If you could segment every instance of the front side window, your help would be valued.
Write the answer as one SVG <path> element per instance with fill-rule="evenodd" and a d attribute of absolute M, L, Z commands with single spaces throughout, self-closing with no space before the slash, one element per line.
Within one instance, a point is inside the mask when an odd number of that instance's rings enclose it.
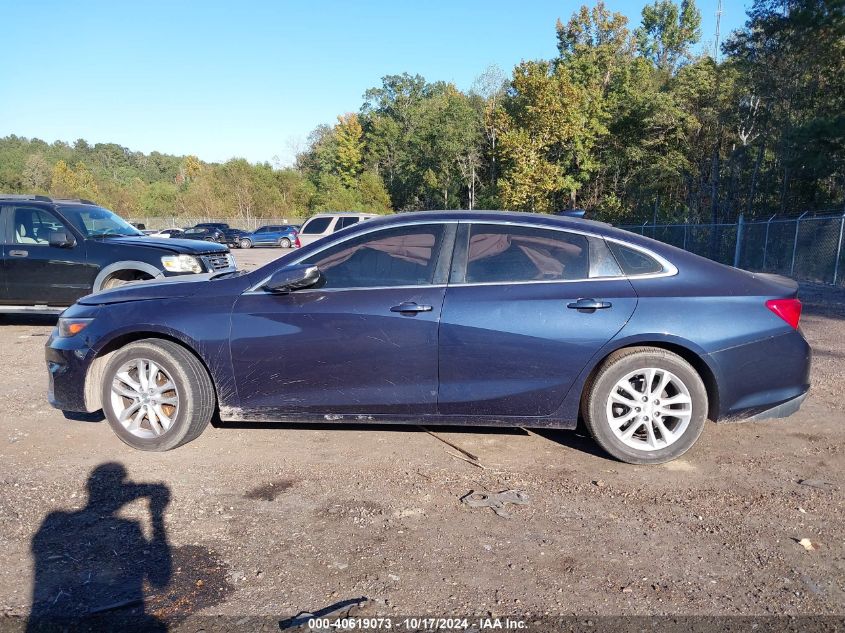
<path fill-rule="evenodd" d="M 17 244 L 49 244 L 49 237 L 51 232 L 63 230 L 64 226 L 55 215 L 43 209 L 31 207 L 16 207 L 13 212 L 13 242 Z"/>
<path fill-rule="evenodd" d="M 590 241 L 586 236 L 568 232 L 517 226 L 473 224 L 470 229 L 467 247 L 465 282 L 470 283 L 522 282 L 531 281 L 564 281 L 590 278 Z"/>
<path fill-rule="evenodd" d="M 307 234 L 322 234 L 327 230 L 332 220 L 332 217 L 317 217 L 319 218 L 314 218 L 307 222 L 303 228 L 302 233 Z"/>
<path fill-rule="evenodd" d="M 306 259 L 301 263 L 318 265 L 325 280 L 321 287 L 328 288 L 350 288 L 416 286 L 432 284 L 443 237 L 443 224 L 431 224 L 381 230 L 351 239 L 331 247 Z"/>

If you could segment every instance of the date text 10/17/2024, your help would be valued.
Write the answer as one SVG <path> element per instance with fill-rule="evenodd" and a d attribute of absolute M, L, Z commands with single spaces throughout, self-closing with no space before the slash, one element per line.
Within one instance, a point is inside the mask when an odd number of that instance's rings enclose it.
<path fill-rule="evenodd" d="M 313 631 L 338 630 L 389 630 L 426 631 L 466 630 L 471 628 L 475 630 L 519 630 L 527 628 L 527 623 L 523 620 L 511 618 L 488 617 L 474 618 L 442 618 L 412 617 L 404 618 L 378 617 L 346 617 L 342 618 L 310 618 L 307 622 L 307 628 Z"/>

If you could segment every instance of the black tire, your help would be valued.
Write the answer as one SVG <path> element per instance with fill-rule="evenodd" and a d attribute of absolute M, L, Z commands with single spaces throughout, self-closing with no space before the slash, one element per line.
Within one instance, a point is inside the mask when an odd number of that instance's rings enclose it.
<path fill-rule="evenodd" d="M 117 288 L 127 284 L 131 283 L 131 280 L 121 279 L 117 277 L 110 277 L 103 283 L 101 289 L 104 290 L 109 290 Z"/>
<path fill-rule="evenodd" d="M 211 419 L 216 407 L 216 396 L 210 376 L 198 358 L 185 348 L 173 342 L 161 339 L 144 339 L 128 345 L 115 352 L 105 369 L 101 391 L 103 411 L 112 429 L 123 442 L 136 449 L 148 451 L 168 451 L 191 441 L 201 434 Z M 175 386 L 180 402 L 170 427 L 160 435 L 146 438 L 135 435 L 127 430 L 120 422 L 112 404 L 111 384 L 122 366 L 135 359 L 149 359 L 166 372 Z"/>
<path fill-rule="evenodd" d="M 676 459 L 692 447 L 699 437 L 707 420 L 708 398 L 704 383 L 695 369 L 681 357 L 664 349 L 651 347 L 635 347 L 619 350 L 609 356 L 587 388 L 582 404 L 582 412 L 587 429 L 598 444 L 608 453 L 620 461 L 632 464 L 660 464 Z M 655 449 L 631 447 L 613 433 L 607 409 L 608 401 L 618 382 L 633 372 L 647 368 L 654 368 L 671 372 L 686 386 L 691 402 L 691 413 L 689 423 L 679 437 L 667 446 Z M 646 434 L 646 424 L 654 424 L 642 422 L 638 433 Z M 651 431 L 659 436 L 660 430 Z"/>
<path fill-rule="evenodd" d="M 247 249 L 252 248 L 253 245 L 251 240 L 246 238 L 240 240 L 239 244 L 241 249 Z"/>
<path fill-rule="evenodd" d="M 286 238 L 282 238 L 279 242 L 279 246 L 283 248 L 290 248 L 292 243 L 291 243 L 290 239 Z"/>
<path fill-rule="evenodd" d="M 121 287 L 128 284 L 143 280 L 152 279 L 152 276 L 142 273 L 134 273 L 130 272 L 118 273 L 114 273 L 104 281 L 100 289 L 103 290 L 109 290 Z"/>

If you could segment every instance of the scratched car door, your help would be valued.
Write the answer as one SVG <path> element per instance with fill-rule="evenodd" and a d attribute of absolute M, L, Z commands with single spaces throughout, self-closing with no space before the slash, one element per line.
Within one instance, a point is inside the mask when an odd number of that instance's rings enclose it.
<path fill-rule="evenodd" d="M 280 295 L 256 287 L 240 296 L 233 310 L 231 347 L 239 399 L 243 409 L 259 414 L 276 415 L 302 413 L 331 414 L 435 413 L 437 402 L 437 336 L 455 224 L 427 223 L 375 230 L 339 240 L 298 263 L 318 265 L 324 278 L 317 286 Z"/>

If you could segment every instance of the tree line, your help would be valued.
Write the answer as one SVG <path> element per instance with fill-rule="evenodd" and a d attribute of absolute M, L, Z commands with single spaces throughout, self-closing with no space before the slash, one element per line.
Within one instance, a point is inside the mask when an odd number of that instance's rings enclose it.
<path fill-rule="evenodd" d="M 696 53 L 701 40 L 701 15 L 693 0 L 657 0 L 645 6 L 637 26 L 599 1 L 556 23 L 558 56 L 548 60 L 521 61 L 509 74 L 493 66 L 482 73 L 468 90 L 408 73 L 383 77 L 380 85 L 366 91 L 359 111 L 338 116 L 336 123 L 315 128 L 292 167 L 281 169 L 236 158 L 218 165 L 189 156 L 133 152 L 117 144 L 52 143 L 12 136 L 0 139 L 0 186 L 2 190 L 90 198 L 131 216 L 169 215 L 233 217 L 303 216 L 321 210 L 403 211 L 450 208 L 496 208 L 545 212 L 577 207 L 608 221 L 722 221 L 736 217 L 819 209 L 841 204 L 845 196 L 845 0 L 753 0 L 745 27 L 729 35 L 720 48 Z"/>

